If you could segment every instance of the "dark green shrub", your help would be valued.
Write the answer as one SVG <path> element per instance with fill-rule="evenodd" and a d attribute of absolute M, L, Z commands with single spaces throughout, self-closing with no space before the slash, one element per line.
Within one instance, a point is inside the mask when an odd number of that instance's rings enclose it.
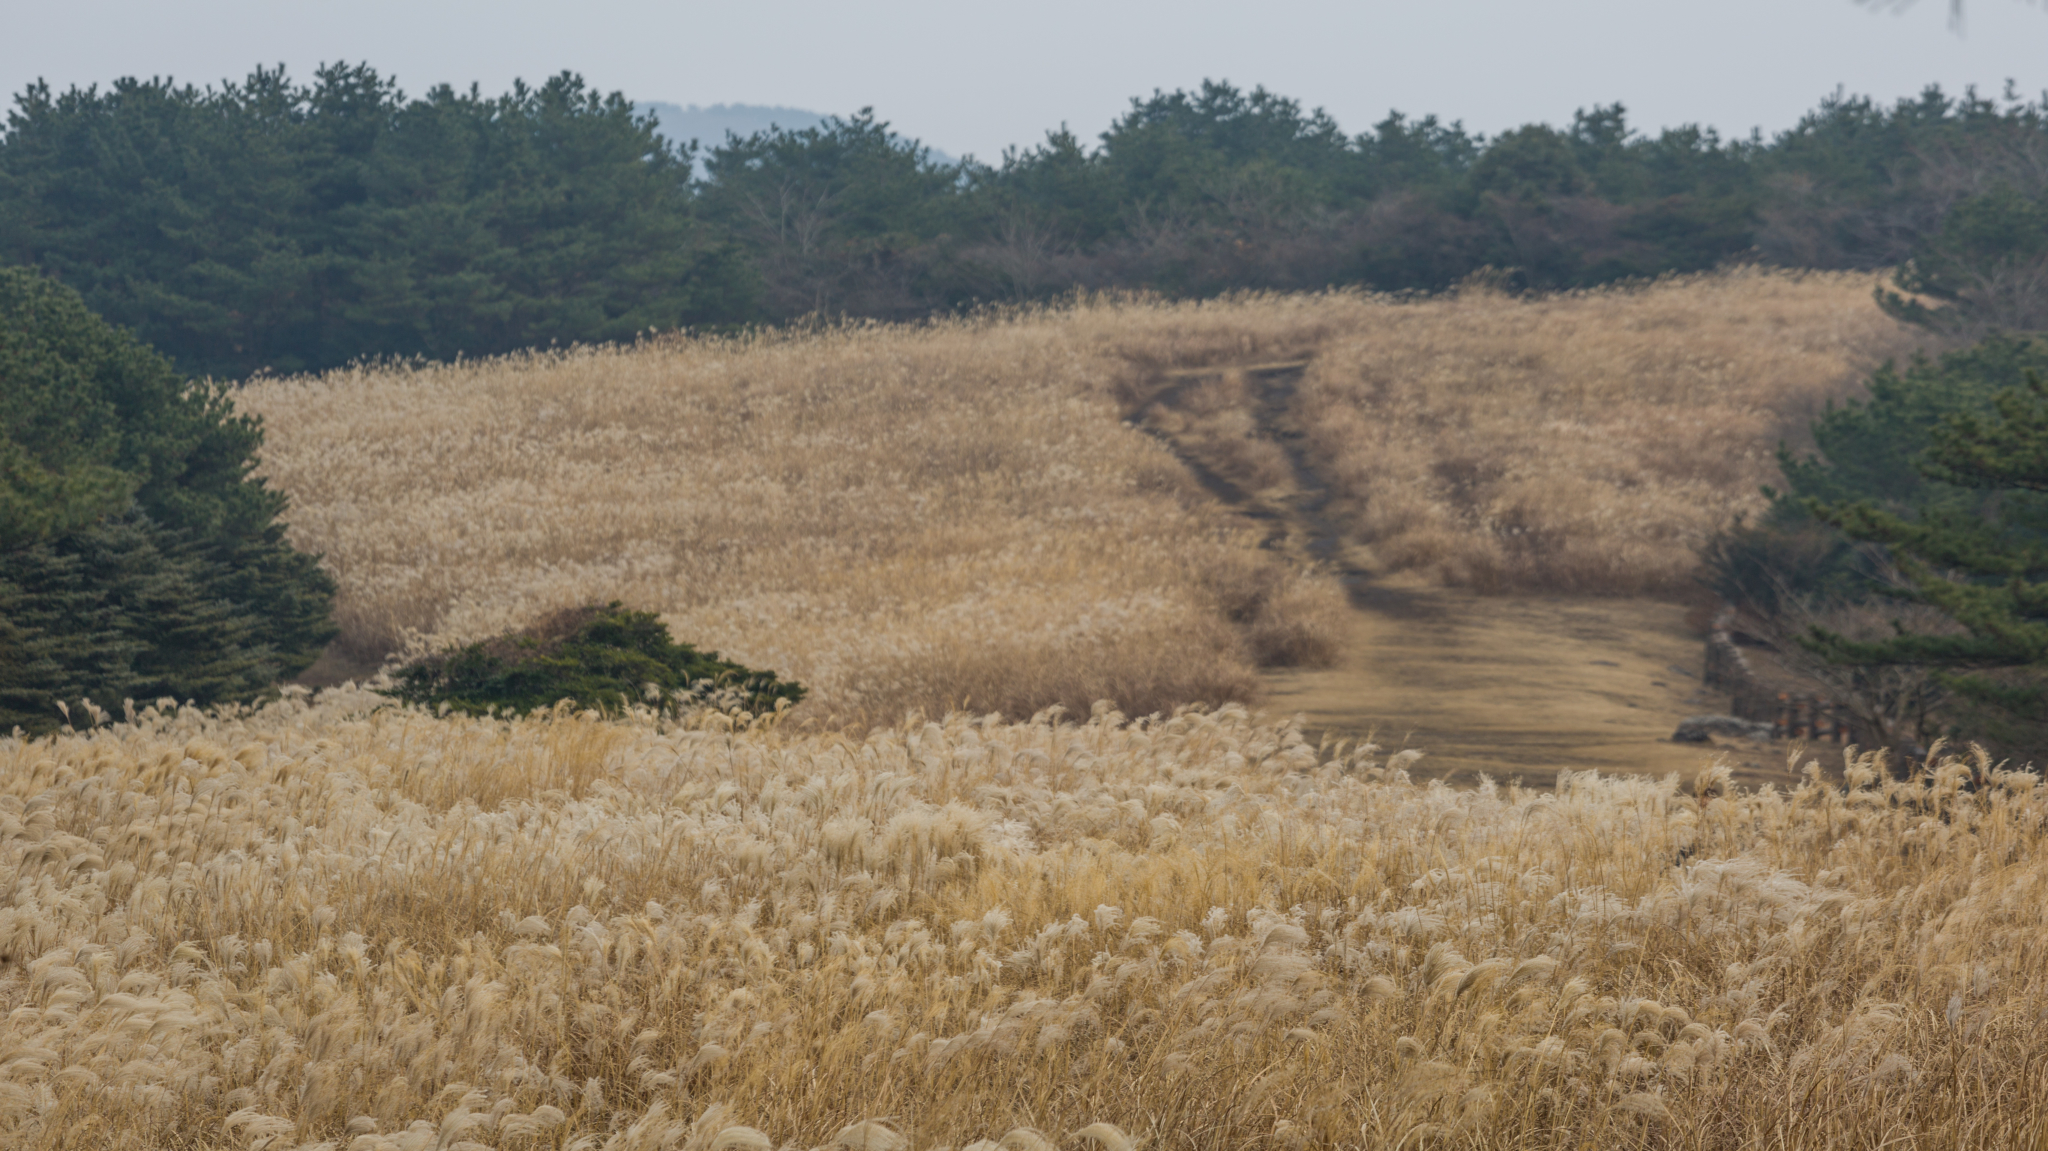
<path fill-rule="evenodd" d="M 0 269 L 0 730 L 49 731 L 85 697 L 112 708 L 126 698 L 173 697 L 205 704 L 250 700 L 309 665 L 335 632 L 328 619 L 334 584 L 311 557 L 290 548 L 276 519 L 286 500 L 251 475 L 262 432 L 255 420 L 235 414 L 225 385 L 187 380 L 148 348 L 91 313 L 72 290 L 25 269 Z"/>
<path fill-rule="evenodd" d="M 406 702 L 439 706 L 469 714 L 533 712 L 564 700 L 613 713 L 638 704 L 676 713 L 699 703 L 760 713 L 775 711 L 780 702 L 797 703 L 806 695 L 804 687 L 675 642 L 656 613 L 629 610 L 614 602 L 558 612 L 536 626 L 427 657 L 401 668 L 390 694 Z"/>
<path fill-rule="evenodd" d="M 1963 696 L 2038 726 L 2048 718 L 2048 545 L 2048 509 L 2041 494 L 2048 491 L 2048 378 L 2030 372 L 2024 385 L 1999 392 L 1991 415 L 1966 409 L 1943 419 L 1914 465 L 1926 481 L 1981 495 L 1979 506 L 1966 512 L 1931 505 L 1904 516 L 1869 500 L 1808 504 L 1811 511 L 1850 538 L 1887 546 L 1910 585 L 1898 595 L 1936 608 L 1961 627 L 1935 635 L 1904 630 L 1878 641 L 1859 641 L 1816 631 L 1811 644 L 1839 662 L 1882 665 L 1905 664 L 1944 668 L 1943 681 Z"/>

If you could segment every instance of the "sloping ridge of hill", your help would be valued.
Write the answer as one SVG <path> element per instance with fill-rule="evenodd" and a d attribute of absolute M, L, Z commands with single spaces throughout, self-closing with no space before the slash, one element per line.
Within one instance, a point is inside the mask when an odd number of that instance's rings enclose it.
<path fill-rule="evenodd" d="M 660 133 L 677 142 L 697 142 L 700 148 L 697 172 L 700 177 L 705 173 L 701 154 L 721 145 L 729 133 L 744 138 L 758 133 L 779 130 L 796 132 L 820 126 L 832 117 L 828 114 L 786 106 L 722 103 L 705 106 L 658 102 L 637 102 L 635 109 L 636 114 L 657 116 Z M 930 158 L 938 164 L 952 164 L 956 158 L 937 149 L 930 149 Z"/>
<path fill-rule="evenodd" d="M 680 142 L 696 140 L 706 149 L 722 144 L 728 132 L 742 137 L 776 129 L 798 131 L 820 125 L 828 118 L 827 114 L 785 106 L 742 104 L 682 105 L 670 102 L 640 102 L 635 105 L 636 114 L 657 116 L 663 135 Z"/>

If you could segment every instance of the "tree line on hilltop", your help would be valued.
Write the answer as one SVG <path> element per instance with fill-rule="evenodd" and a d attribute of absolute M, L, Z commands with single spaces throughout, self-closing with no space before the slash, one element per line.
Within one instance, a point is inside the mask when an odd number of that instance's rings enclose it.
<path fill-rule="evenodd" d="M 1394 113 L 1358 136 L 1288 97 L 1218 82 L 1137 100 L 1092 146 L 1064 128 L 995 162 L 942 162 L 868 113 L 698 146 L 664 137 L 656 120 L 568 73 L 494 97 L 441 85 L 414 99 L 367 65 L 332 64 L 302 85 L 277 68 L 207 89 L 137 78 L 59 93 L 40 83 L 19 94 L 0 140 L 0 262 L 39 267 L 192 373 L 229 377 L 330 368 L 362 357 L 483 355 L 554 342 L 618 340 L 651 328 L 778 322 L 814 313 L 904 319 L 988 301 L 1044 298 L 1077 288 L 1145 288 L 1176 295 L 1353 285 L 1389 291 L 1442 289 L 1484 268 L 1517 287 L 1560 290 L 1750 259 L 1815 269 L 1905 267 L 1901 286 L 1988 325 L 2041 328 L 2048 241 L 2048 105 L 1929 90 L 1890 107 L 1837 94 L 1778 137 L 1727 140 L 1696 126 L 1635 133 L 1619 104 L 1579 112 L 1568 127 L 1529 125 L 1487 138 L 1455 124 Z"/>

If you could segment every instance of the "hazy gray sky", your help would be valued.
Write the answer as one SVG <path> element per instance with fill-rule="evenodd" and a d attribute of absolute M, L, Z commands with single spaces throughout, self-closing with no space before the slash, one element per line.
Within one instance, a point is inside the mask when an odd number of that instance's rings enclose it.
<path fill-rule="evenodd" d="M 348 4 L 266 0 L 82 0 L 52 5 L 10 1 L 0 21 L 0 79 L 10 98 L 39 76 L 60 87 L 163 73 L 201 84 L 245 75 L 254 64 L 283 62 L 302 77 L 323 60 L 368 61 L 415 93 L 439 81 L 491 91 L 568 68 L 641 101 L 774 103 L 842 114 L 868 104 L 900 130 L 951 153 L 994 159 L 1006 144 L 1030 144 L 1062 121 L 1092 138 L 1139 93 L 1197 85 L 1205 76 L 1264 86 L 1326 109 L 1355 133 L 1393 109 L 1442 115 L 1488 133 L 1529 121 L 1566 122 L 1575 108 L 1621 100 L 1642 129 L 1698 121 L 1734 134 L 1784 129 L 1836 86 L 1890 100 L 1937 81 L 1957 91 L 1970 82 L 1995 93 L 2009 77 L 2035 99 L 2048 84 L 2048 9 L 2011 0 L 1971 0 L 1961 34 L 1949 32 L 1943 0 L 1892 13 L 1838 0 L 1270 0 L 1044 0 L 1000 5 L 959 0 L 640 2 L 633 0 L 354 0 Z"/>

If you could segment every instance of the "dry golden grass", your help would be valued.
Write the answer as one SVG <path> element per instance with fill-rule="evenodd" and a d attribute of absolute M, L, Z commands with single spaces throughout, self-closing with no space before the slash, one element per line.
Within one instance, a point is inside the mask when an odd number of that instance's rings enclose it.
<path fill-rule="evenodd" d="M 1237 370 L 1158 372 L 1129 395 L 1128 410 L 1267 514 L 1287 520 L 1304 499 L 1333 498 L 1320 513 L 1368 571 L 1422 570 L 1446 584 L 1488 591 L 1557 591 L 1608 594 L 1664 593 L 1688 586 L 1699 543 L 1732 518 L 1762 510 L 1759 488 L 1779 478 L 1774 452 L 1779 440 L 1803 441 L 1809 420 L 1827 400 L 1851 394 L 1876 362 L 1907 350 L 1917 337 L 1882 314 L 1871 299 L 1873 276 L 1744 270 L 1523 300 L 1480 287 L 1428 299 L 1352 297 L 1355 307 L 1313 341 L 1298 341 L 1278 355 L 1221 357 L 1195 367 L 1233 365 Z"/>
<path fill-rule="evenodd" d="M 42 741 L 0 740 L 0 868 L 13 877 L 0 917 L 0 1141 L 15 1149 L 236 1148 L 315 1151 L 871 1147 L 1043 1148 L 1576 1148 L 2033 1147 L 2048 1135 L 2047 797 L 2025 776 L 1946 759 L 1925 784 L 1876 784 L 1866 762 L 1842 786 L 1728 793 L 1722 781 L 1568 776 L 1546 791 L 1413 785 L 1371 749 L 1337 754 L 1231 709 L 1131 724 L 1105 713 L 1082 725 L 953 718 L 864 738 L 568 717 L 485 722 L 366 707 L 376 697 L 339 691 L 239 715 L 172 714 Z"/>
<path fill-rule="evenodd" d="M 1428 568 L 1446 582 L 1489 589 L 1664 591 L 1686 582 L 1695 543 L 1732 516 L 1758 507 L 1777 438 L 1902 338 L 1868 299 L 1869 278 L 1747 272 L 1522 302 L 1483 291 L 1414 302 L 1343 293 L 1183 303 L 1112 297 L 914 327 L 868 326 L 727 340 L 677 340 L 421 368 L 373 368 L 251 384 L 239 402 L 267 420 L 264 472 L 292 498 L 291 538 L 324 556 L 341 581 L 342 653 L 366 667 L 409 642 L 463 641 L 524 624 L 557 607 L 615 598 L 665 614 L 677 636 L 810 684 L 809 719 L 884 723 L 961 706 L 1021 717 L 1056 702 L 1077 713 L 1106 697 L 1135 714 L 1256 695 L 1255 666 L 1330 663 L 1344 605 L 1337 586 L 1262 548 L 1151 434 L 1125 423 L 1191 370 L 1310 360 L 1287 418 L 1335 498 L 1333 516 L 1383 569 Z M 1249 376 L 1226 371 L 1180 390 L 1171 411 L 1152 408 L 1145 425 L 1243 488 L 1291 491 L 1296 476 Z"/>
<path fill-rule="evenodd" d="M 1254 695 L 1257 663 L 1328 659 L 1341 592 L 1265 550 L 1191 484 L 1179 462 L 1149 437 L 1123 425 L 1111 394 L 1134 360 L 1150 363 L 1312 342 L 1363 305 L 1349 297 L 1303 297 L 1222 310 L 1125 302 L 906 328 L 867 327 L 736 340 L 684 340 L 410 369 L 375 368 L 251 384 L 239 402 L 266 419 L 265 474 L 291 497 L 290 535 L 337 573 L 343 650 L 372 664 L 414 637 L 438 644 L 494 634 L 568 605 L 613 599 L 663 613 L 679 638 L 797 678 L 814 690 L 811 718 L 882 722 L 964 706 L 1022 717 L 1054 703 L 1081 712 L 1103 697 L 1137 713 Z"/>
<path fill-rule="evenodd" d="M 1774 449 L 1781 438 L 1797 442 L 1824 401 L 1851 393 L 1877 361 L 1904 351 L 1911 336 L 1874 306 L 1872 276 L 1750 270 L 1519 301 L 1483 289 L 1411 303 L 1386 303 L 1364 330 L 1327 343 L 1309 367 L 1295 403 L 1309 453 L 1339 500 L 1338 516 L 1384 569 L 1428 569 L 1445 582 L 1487 590 L 1525 589 L 1604 593 L 1663 592 L 1687 586 L 1703 539 L 1736 516 L 1761 511 L 1760 487 L 1779 478 Z"/>

